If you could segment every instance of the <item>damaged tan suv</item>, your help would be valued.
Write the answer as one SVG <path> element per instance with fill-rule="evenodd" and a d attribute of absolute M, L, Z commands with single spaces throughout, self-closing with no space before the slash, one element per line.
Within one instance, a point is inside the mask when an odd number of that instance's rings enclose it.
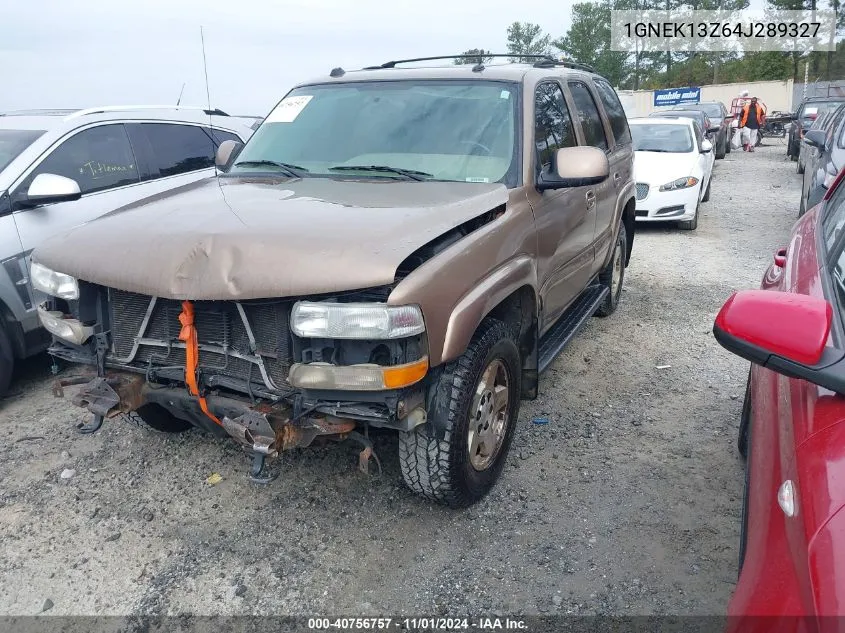
<path fill-rule="evenodd" d="M 448 58 L 405 60 L 349 73 L 341 69 L 290 90 L 244 146 L 230 140 L 219 147 L 217 176 L 124 207 L 53 238 L 33 252 L 31 282 L 49 296 L 38 313 L 55 340 L 49 352 L 57 358 L 89 366 L 86 374 L 57 381 L 56 396 L 71 384 L 82 386 L 72 399 L 94 415 L 80 430 L 93 433 L 105 419 L 123 414 L 166 433 L 197 427 L 242 443 L 253 456 L 252 479 L 268 481 L 266 458 L 325 439 L 350 439 L 363 445 L 359 464 L 365 472 L 374 452 L 368 429 L 378 427 L 398 431 L 401 474 L 411 490 L 454 507 L 479 501 L 501 475 L 517 422 L 520 400 L 537 397 L 539 376 L 589 317 L 611 315 L 619 301 L 634 235 L 635 200 L 631 138 L 623 109 L 611 85 L 584 65 L 539 56 L 523 63 L 411 64 Z"/>

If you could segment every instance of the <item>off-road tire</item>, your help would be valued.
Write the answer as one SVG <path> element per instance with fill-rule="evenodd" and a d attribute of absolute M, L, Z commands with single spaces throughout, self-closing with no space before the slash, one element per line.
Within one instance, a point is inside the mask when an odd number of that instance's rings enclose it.
<path fill-rule="evenodd" d="M 7 394 L 13 373 L 15 364 L 15 358 L 11 342 L 4 326 L 0 326 L 0 398 L 2 398 Z"/>
<path fill-rule="evenodd" d="M 712 175 L 711 177 L 708 181 L 708 185 L 706 190 L 705 191 L 701 201 L 704 202 L 708 202 L 710 198 L 711 189 L 712 181 Z"/>
<path fill-rule="evenodd" d="M 690 220 L 680 221 L 678 223 L 678 228 L 685 230 L 694 230 L 697 228 L 698 220 L 700 209 L 700 205 L 697 205 L 694 217 Z"/>
<path fill-rule="evenodd" d="M 174 416 L 161 406 L 157 404 L 146 404 L 134 411 L 123 415 L 124 420 L 131 424 L 140 428 L 147 427 L 156 431 L 166 433 L 180 433 L 188 430 L 193 427 L 190 423 Z"/>
<path fill-rule="evenodd" d="M 606 317 L 611 315 L 617 308 L 621 297 L 626 268 L 625 264 L 627 257 L 627 237 L 624 223 L 621 222 L 613 253 L 609 262 L 599 275 L 599 283 L 604 287 L 608 288 L 609 292 L 607 296 L 597 309 L 594 315 L 600 317 Z M 619 275 L 618 284 L 614 292 L 613 284 L 614 270 L 617 257 L 621 257 L 621 268 L 618 272 Z"/>
<path fill-rule="evenodd" d="M 412 431 L 399 433 L 399 460 L 404 481 L 411 490 L 429 499 L 454 508 L 470 506 L 485 496 L 496 482 L 506 461 L 518 417 L 521 389 L 521 358 L 515 335 L 511 327 L 496 319 L 488 318 L 482 322 L 464 354 L 447 365 L 431 387 L 433 396 L 438 402 L 429 413 L 431 419 Z M 471 465 L 468 444 L 470 417 L 475 391 L 485 369 L 496 359 L 502 361 L 508 376 L 508 414 L 498 454 L 485 470 L 478 471 Z M 434 436 L 432 424 L 445 429 L 444 439 L 440 440 Z M 446 419 L 434 419 L 436 415 Z"/>

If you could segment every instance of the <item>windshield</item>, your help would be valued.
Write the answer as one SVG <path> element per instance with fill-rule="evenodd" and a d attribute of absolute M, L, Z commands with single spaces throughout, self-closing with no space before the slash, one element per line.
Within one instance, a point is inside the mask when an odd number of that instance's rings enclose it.
<path fill-rule="evenodd" d="M 40 136 L 45 132 L 41 130 L 20 130 L 0 129 L 0 172 Z"/>
<path fill-rule="evenodd" d="M 630 126 L 633 139 L 634 151 L 688 153 L 693 150 L 693 140 L 688 125 L 656 124 L 635 124 Z"/>
<path fill-rule="evenodd" d="M 825 113 L 842 105 L 844 103 L 841 101 L 815 101 L 806 103 L 802 109 L 799 117 L 805 122 L 809 120 L 820 118 Z"/>
<path fill-rule="evenodd" d="M 707 115 L 711 119 L 722 119 L 722 112 L 720 106 L 717 104 L 703 104 L 692 107 L 689 109 L 702 112 Z"/>
<path fill-rule="evenodd" d="M 517 86 L 511 83 L 487 81 L 386 81 L 303 87 L 292 91 L 271 113 L 242 150 L 229 173 L 281 172 L 303 176 L 441 180 L 468 182 L 503 182 L 513 187 L 517 178 L 516 109 Z M 382 169 L 358 170 L 354 167 L 377 167 Z"/>

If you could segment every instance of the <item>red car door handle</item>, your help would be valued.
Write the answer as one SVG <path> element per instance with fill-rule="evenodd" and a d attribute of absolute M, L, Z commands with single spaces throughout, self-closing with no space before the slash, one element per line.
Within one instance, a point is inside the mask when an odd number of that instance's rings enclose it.
<path fill-rule="evenodd" d="M 786 262 L 787 248 L 780 248 L 774 255 L 774 266 L 781 268 L 785 268 Z"/>

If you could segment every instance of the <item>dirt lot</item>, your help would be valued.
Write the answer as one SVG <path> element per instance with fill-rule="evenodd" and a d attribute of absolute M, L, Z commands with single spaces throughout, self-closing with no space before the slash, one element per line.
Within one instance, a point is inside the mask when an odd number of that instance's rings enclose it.
<path fill-rule="evenodd" d="M 0 614 L 37 614 L 48 606 L 50 614 L 426 614 L 497 613 L 722 614 L 736 578 L 742 467 L 734 445 L 747 365 L 719 348 L 710 333 L 715 312 L 733 289 L 756 286 L 776 247 L 782 246 L 797 215 L 800 181 L 782 143 L 770 140 L 755 155 L 735 152 L 716 164 L 712 194 L 694 233 L 667 228 L 639 228 L 621 307 L 611 319 L 594 319 L 542 379 L 540 400 L 523 404 L 512 452 L 502 480 L 486 500 L 467 512 L 448 511 L 411 495 L 401 484 L 393 435 L 380 436 L 376 445 L 385 467 L 384 475 L 367 477 L 356 472 L 357 447 L 340 445 L 288 454 L 274 465 L 280 477 L 266 488 L 247 482 L 248 457 L 231 443 L 211 440 L 197 431 L 169 437 L 113 421 L 92 437 L 76 434 L 77 409 L 50 395 L 49 361 L 43 357 L 30 361 L 0 410 Z M 205 483 L 213 472 L 223 476 L 216 486 Z M 548 425 L 533 424 L 534 417 L 549 417 Z M 70 479 L 60 478 L 64 469 L 76 470 Z"/>

